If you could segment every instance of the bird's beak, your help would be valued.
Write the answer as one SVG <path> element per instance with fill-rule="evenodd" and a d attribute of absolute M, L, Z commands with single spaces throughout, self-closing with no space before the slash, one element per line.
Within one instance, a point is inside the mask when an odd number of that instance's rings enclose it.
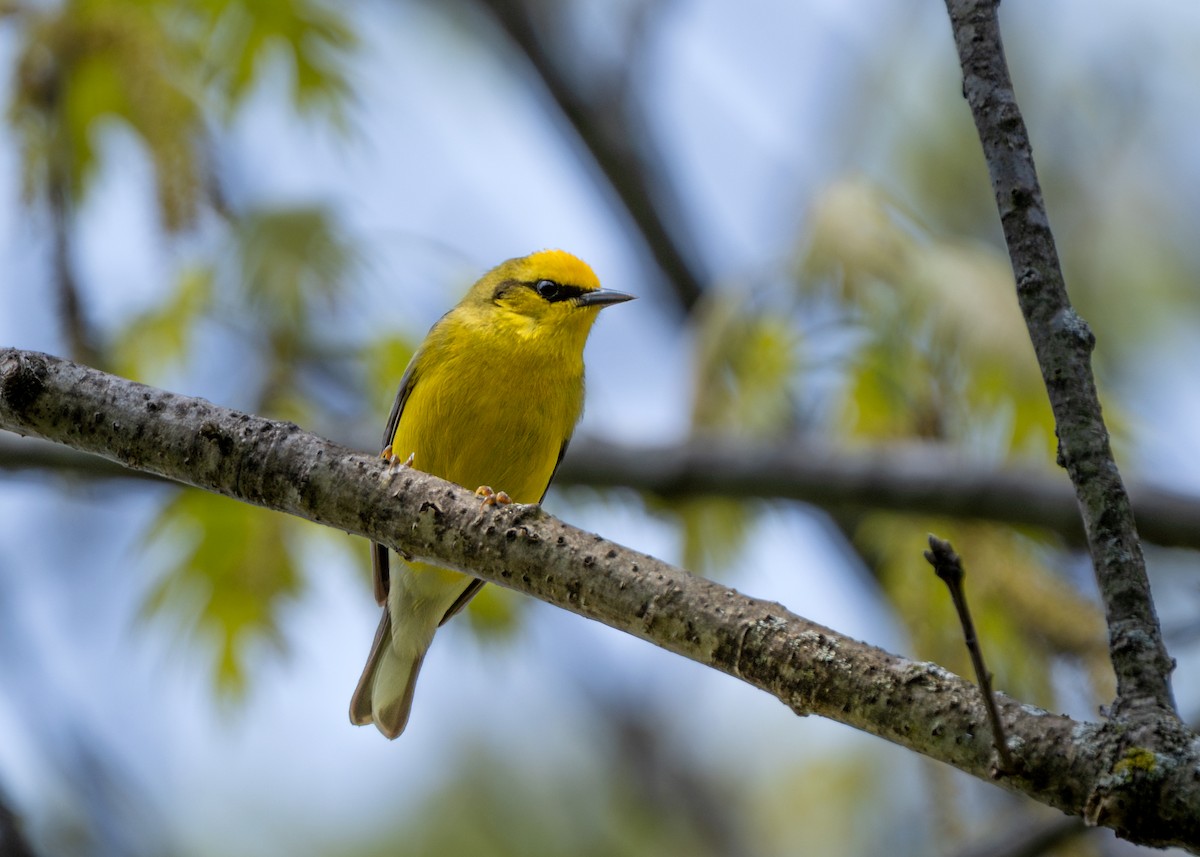
<path fill-rule="evenodd" d="M 627 301 L 634 299 L 634 295 L 607 289 L 600 289 L 584 293 L 575 300 L 577 306 L 585 307 L 592 306 L 602 307 Z"/>

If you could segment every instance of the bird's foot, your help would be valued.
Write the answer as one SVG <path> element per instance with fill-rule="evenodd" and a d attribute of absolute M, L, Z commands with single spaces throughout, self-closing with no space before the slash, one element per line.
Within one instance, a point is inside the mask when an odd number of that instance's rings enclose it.
<path fill-rule="evenodd" d="M 412 466 L 415 459 L 415 453 L 410 453 L 407 459 L 402 460 L 394 453 L 391 445 L 387 445 L 379 456 L 387 462 L 387 466 L 384 472 L 384 482 L 389 481 L 402 471 Z"/>
<path fill-rule="evenodd" d="M 475 495 L 483 498 L 480 509 L 481 513 L 484 507 L 495 505 L 508 505 L 513 502 L 511 498 L 506 492 L 502 491 L 497 492 L 487 485 L 476 488 Z"/>

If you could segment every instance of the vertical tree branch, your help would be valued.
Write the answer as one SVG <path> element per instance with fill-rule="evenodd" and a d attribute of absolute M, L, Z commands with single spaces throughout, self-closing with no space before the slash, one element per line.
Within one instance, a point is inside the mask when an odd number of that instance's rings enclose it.
<path fill-rule="evenodd" d="M 54 167 L 49 179 L 48 196 L 49 207 L 53 225 L 53 271 L 58 310 L 64 336 L 72 357 L 77 360 L 94 366 L 101 365 L 99 356 L 79 293 L 78 284 L 71 259 L 71 244 L 70 240 L 71 218 L 67 179 Z"/>
<path fill-rule="evenodd" d="M 1060 465 L 1065 467 L 1074 485 L 1107 618 L 1111 655 L 1117 679 L 1116 713 L 1126 715 L 1141 708 L 1175 711 L 1169 679 L 1173 664 L 1166 651 L 1154 606 L 1130 503 L 1113 458 L 1090 365 L 1094 337 L 1086 323 L 1071 308 L 1033 161 L 1028 135 L 1015 98 L 1002 47 L 997 11 L 998 0 L 946 0 L 963 73 L 963 93 L 971 108 L 986 159 L 1016 281 L 1018 298 L 1044 379 L 1057 426 Z"/>
<path fill-rule="evenodd" d="M 52 222 L 52 266 L 57 305 L 64 338 L 74 359 L 95 366 L 101 365 L 100 357 L 80 294 L 71 255 L 72 197 L 71 174 L 71 145 L 65 127 L 63 81 L 62 70 L 55 60 L 47 69 L 41 69 L 44 79 L 39 87 L 43 110 L 54 118 L 54 129 L 50 136 L 45 179 L 45 195 Z"/>

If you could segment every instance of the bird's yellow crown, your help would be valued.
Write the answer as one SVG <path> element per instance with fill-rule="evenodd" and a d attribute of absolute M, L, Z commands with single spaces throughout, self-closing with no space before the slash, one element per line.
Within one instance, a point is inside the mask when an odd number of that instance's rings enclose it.
<path fill-rule="evenodd" d="M 574 285 L 590 291 L 600 289 L 600 281 L 589 265 L 570 253 L 556 249 L 549 249 L 533 253 L 518 260 L 523 271 L 527 271 L 532 278 L 552 280 L 559 283 Z"/>

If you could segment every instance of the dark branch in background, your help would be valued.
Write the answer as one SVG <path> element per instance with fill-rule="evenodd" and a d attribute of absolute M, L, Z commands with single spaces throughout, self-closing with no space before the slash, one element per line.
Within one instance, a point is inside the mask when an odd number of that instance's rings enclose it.
<path fill-rule="evenodd" d="M 620 86 L 598 87 L 599 95 L 587 96 L 573 83 L 565 67 L 572 51 L 550 49 L 547 18 L 537 18 L 563 11 L 558 3 L 529 3 L 518 0 L 476 0 L 487 9 L 529 61 L 548 92 L 580 138 L 668 280 L 681 306 L 689 313 L 703 294 L 708 275 L 701 267 L 694 243 L 684 232 L 683 209 L 668 179 L 668 172 L 645 143 L 652 137 L 637 117 L 636 109 Z"/>
<path fill-rule="evenodd" d="M 756 845 L 759 839 L 747 826 L 747 819 L 735 807 L 706 771 L 702 760 L 685 745 L 662 740 L 668 719 L 655 716 L 658 712 L 648 711 L 641 699 L 615 704 L 609 696 L 596 693 L 590 701 L 600 712 L 600 719 L 614 739 L 612 752 L 607 754 L 623 798 L 642 810 L 679 824 L 690 833 L 694 841 L 686 851 L 695 857 L 752 857 L 761 851 Z"/>
<path fill-rule="evenodd" d="M 924 553 L 925 558 L 933 567 L 938 577 L 947 585 L 962 627 L 964 638 L 976 675 L 978 685 L 988 713 L 994 744 L 998 756 L 997 775 L 1009 775 L 1016 773 L 1011 755 L 1009 751 L 1002 722 L 997 709 L 991 683 L 991 676 L 986 667 L 981 647 L 967 603 L 964 584 L 965 573 L 960 558 L 949 543 L 931 534 L 928 538 L 930 549 Z"/>
<path fill-rule="evenodd" d="M 74 359 L 93 365 L 104 365 L 81 298 L 71 254 L 72 220 L 68 170 L 64 162 L 65 152 L 52 152 L 47 178 L 47 201 L 52 223 L 52 267 L 57 307 L 64 339 Z M 59 142 L 58 148 L 63 149 L 68 144 Z"/>
<path fill-rule="evenodd" d="M 0 857 L 35 857 L 35 853 L 23 834 L 21 827 L 21 821 L 9 806 L 4 795 L 0 792 Z"/>
<path fill-rule="evenodd" d="M 974 518 L 1038 527 L 1056 532 L 1071 543 L 1084 543 L 1077 502 L 1069 482 L 1059 474 L 1030 467 L 1008 466 L 1001 468 L 973 464 L 955 450 L 931 444 L 898 445 L 870 450 L 847 451 L 831 444 L 809 440 L 767 445 L 716 439 L 662 447 L 625 447 L 582 437 L 573 444 L 555 477 L 557 486 L 628 487 L 667 499 L 708 495 L 742 498 L 788 499 L 802 501 L 833 512 L 879 510 L 957 518 Z M 1146 484 L 1131 488 L 1146 539 L 1163 546 L 1200 548 L 1200 497 L 1188 497 Z"/>
<path fill-rule="evenodd" d="M 1094 831 L 1077 818 L 1056 818 L 1037 823 L 1004 826 L 1003 832 L 983 843 L 975 845 L 957 853 L 954 857 L 1039 857 L 1067 841 Z"/>
<path fill-rule="evenodd" d="M 1059 462 L 1067 470 L 1076 491 L 1108 623 L 1111 655 L 1117 679 L 1116 713 L 1127 715 L 1140 708 L 1175 711 L 1169 678 L 1173 665 L 1162 639 L 1131 507 L 1111 451 L 1090 364 L 1090 355 L 1095 341 L 1090 329 L 1070 304 L 1035 169 L 1028 135 L 1016 102 L 1004 55 L 997 13 L 998 0 L 946 0 L 963 72 L 963 92 L 971 108 L 985 155 L 1017 285 L 1018 298 L 1049 395 L 1059 438 Z"/>
<path fill-rule="evenodd" d="M 932 664 L 913 662 L 838 634 L 769 602 L 755 599 L 559 521 L 533 505 L 482 509 L 473 492 L 410 469 L 387 479 L 385 464 L 376 456 L 355 453 L 286 423 L 262 419 L 129 381 L 44 354 L 0 348 L 0 428 L 41 437 L 223 495 L 290 514 L 373 540 L 413 557 L 488 580 L 609 625 L 735 677 L 775 696 L 796 713 L 826 716 L 947 763 L 980 778 L 990 779 L 993 755 L 985 711 L 976 687 Z M 1200 739 L 1183 727 L 1148 735 L 1136 758 L 1118 758 L 1123 736 L 1102 724 L 1082 723 L 1000 696 L 996 699 L 1020 771 L 999 783 L 1069 813 L 1082 813 L 1142 844 L 1186 846 L 1200 853 L 1200 784 L 1191 773 L 1200 768 Z"/>
<path fill-rule="evenodd" d="M 1072 545 L 1084 543 L 1077 502 L 1068 481 L 1059 475 L 1029 467 L 991 467 L 972 464 L 950 448 L 916 444 L 850 452 L 817 441 L 796 441 L 786 445 L 753 445 L 726 440 L 665 446 L 625 447 L 583 437 L 573 443 L 556 476 L 556 486 L 625 487 L 668 500 L 701 496 L 795 500 L 813 505 L 835 514 L 879 510 L 962 519 L 983 519 L 1053 531 Z M 0 471 L 48 473 L 87 480 L 161 480 L 149 474 L 129 469 L 111 461 L 40 440 L 0 437 Z M 1200 549 L 1200 498 L 1181 495 L 1154 486 L 1133 484 L 1130 489 L 1146 540 L 1161 546 Z"/>

